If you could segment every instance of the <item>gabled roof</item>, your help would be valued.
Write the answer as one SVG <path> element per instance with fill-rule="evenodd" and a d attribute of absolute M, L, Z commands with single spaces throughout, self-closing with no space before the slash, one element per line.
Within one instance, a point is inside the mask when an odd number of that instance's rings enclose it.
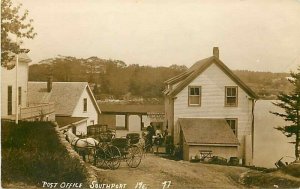
<path fill-rule="evenodd" d="M 177 123 L 180 127 L 183 133 L 184 138 L 187 143 L 191 145 L 216 145 L 231 146 L 235 146 L 239 145 L 238 139 L 237 138 L 234 134 L 230 127 L 227 123 L 225 119 L 220 119 L 198 118 L 179 118 L 177 122 Z"/>
<path fill-rule="evenodd" d="M 211 65 L 214 63 L 229 77 L 240 87 L 251 97 L 255 99 L 259 98 L 258 97 L 251 89 L 234 74 L 220 59 L 214 56 L 201 60 L 197 62 L 187 70 L 185 72 L 166 81 L 164 82 L 168 85 L 178 84 L 172 89 L 169 89 L 163 92 L 167 95 L 171 96 L 175 96 L 182 90 L 191 82 L 204 71 Z"/>
<path fill-rule="evenodd" d="M 28 104 L 55 102 L 55 114 L 59 115 L 70 116 L 73 112 L 84 90 L 87 90 L 96 109 L 100 115 L 101 112 L 97 104 L 89 87 L 87 82 L 52 82 L 52 88 L 51 92 L 47 92 L 47 82 L 28 82 Z"/>

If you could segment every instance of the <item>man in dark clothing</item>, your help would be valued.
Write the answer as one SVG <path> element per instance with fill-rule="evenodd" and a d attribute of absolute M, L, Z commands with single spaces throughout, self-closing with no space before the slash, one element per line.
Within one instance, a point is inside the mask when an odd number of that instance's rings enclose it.
<path fill-rule="evenodd" d="M 149 126 L 147 128 L 147 133 L 148 131 L 147 138 L 147 139 L 151 146 L 152 148 L 153 144 L 152 139 L 155 133 L 155 132 L 152 122 L 151 122 Z"/>

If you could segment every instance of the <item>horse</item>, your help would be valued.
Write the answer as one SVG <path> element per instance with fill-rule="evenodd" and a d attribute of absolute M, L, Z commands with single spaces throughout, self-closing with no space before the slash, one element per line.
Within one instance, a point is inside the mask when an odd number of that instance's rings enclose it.
<path fill-rule="evenodd" d="M 71 130 L 67 130 L 69 131 L 64 131 L 65 136 L 67 141 L 72 145 L 77 153 L 82 156 L 84 161 L 86 161 L 85 156 L 85 155 L 89 155 L 92 153 L 96 153 L 94 151 L 97 146 L 98 146 L 99 142 L 93 138 L 87 138 L 81 139 L 74 134 Z M 93 150 L 91 153 L 91 148 Z"/>

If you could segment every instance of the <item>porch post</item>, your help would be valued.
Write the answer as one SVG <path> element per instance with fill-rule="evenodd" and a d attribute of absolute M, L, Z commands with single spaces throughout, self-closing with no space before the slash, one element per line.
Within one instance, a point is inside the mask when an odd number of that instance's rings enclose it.
<path fill-rule="evenodd" d="M 125 115 L 125 129 L 128 130 L 129 130 L 128 123 L 128 116 L 130 115 L 126 114 Z"/>
<path fill-rule="evenodd" d="M 143 126 L 142 114 L 139 115 L 140 119 L 140 128 L 142 132 Z"/>

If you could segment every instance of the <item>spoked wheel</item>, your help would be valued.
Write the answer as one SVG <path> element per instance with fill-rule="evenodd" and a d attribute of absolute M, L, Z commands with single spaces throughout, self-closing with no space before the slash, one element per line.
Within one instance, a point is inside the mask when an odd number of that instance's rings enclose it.
<path fill-rule="evenodd" d="M 87 154 L 88 158 L 87 156 L 88 160 L 86 160 L 90 163 L 94 163 L 93 162 L 95 163 L 95 159 L 96 149 L 95 147 L 91 147 L 87 148 Z"/>
<path fill-rule="evenodd" d="M 121 158 L 121 154 L 119 150 L 116 146 L 108 146 L 106 150 L 105 151 L 106 157 L 106 161 L 105 161 L 107 165 L 110 169 L 117 169 L 120 165 Z"/>
<path fill-rule="evenodd" d="M 126 162 L 129 167 L 134 168 L 138 167 L 141 161 L 143 154 L 142 150 L 137 146 L 135 145 L 131 146 L 129 146 L 128 150 L 128 154 L 126 156 Z"/>
<path fill-rule="evenodd" d="M 96 152 L 94 158 L 94 165 L 97 167 L 103 167 L 104 164 L 106 159 L 106 154 L 103 149 L 104 148 L 98 147 L 96 150 Z"/>

